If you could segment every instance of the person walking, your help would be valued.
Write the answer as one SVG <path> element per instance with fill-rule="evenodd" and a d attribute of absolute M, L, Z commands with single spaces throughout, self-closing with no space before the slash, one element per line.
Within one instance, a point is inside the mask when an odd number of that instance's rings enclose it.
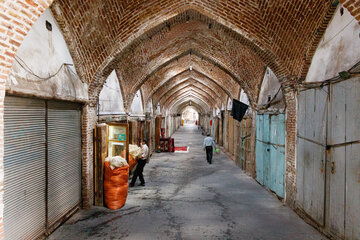
<path fill-rule="evenodd" d="M 143 175 L 143 170 L 146 163 L 149 163 L 149 149 L 147 145 L 147 143 L 145 139 L 143 139 L 141 143 L 142 153 L 141 157 L 139 160 L 130 184 L 130 187 L 134 187 L 134 186 L 138 176 L 139 178 L 141 183 L 138 185 L 142 186 L 145 186 L 145 181 Z"/>
<path fill-rule="evenodd" d="M 213 147 L 216 148 L 215 142 L 213 138 L 209 136 L 211 135 L 209 134 L 207 134 L 207 136 L 204 140 L 203 147 L 204 151 L 205 149 L 206 151 L 207 162 L 210 164 L 212 164 Z"/>

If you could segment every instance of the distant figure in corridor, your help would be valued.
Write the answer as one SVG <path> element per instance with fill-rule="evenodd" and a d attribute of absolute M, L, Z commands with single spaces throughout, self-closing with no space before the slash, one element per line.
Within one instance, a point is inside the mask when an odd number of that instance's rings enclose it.
<path fill-rule="evenodd" d="M 209 136 L 211 135 L 209 134 L 207 134 L 207 136 L 204 140 L 203 147 L 204 151 L 205 149 L 206 151 L 207 162 L 210 164 L 212 164 L 213 147 L 216 148 L 216 146 L 213 138 Z"/>
<path fill-rule="evenodd" d="M 145 186 L 145 181 L 143 175 L 143 170 L 146 163 L 149 163 L 149 149 L 147 145 L 147 143 L 145 139 L 144 138 L 141 142 L 142 154 L 140 159 L 139 160 L 130 184 L 130 187 L 134 187 L 134 186 L 138 176 L 139 177 L 141 184 L 140 182 L 140 186 Z"/>

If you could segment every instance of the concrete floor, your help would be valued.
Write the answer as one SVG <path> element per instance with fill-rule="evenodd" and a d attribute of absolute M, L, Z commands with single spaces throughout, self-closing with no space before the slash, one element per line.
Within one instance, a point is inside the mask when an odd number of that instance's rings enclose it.
<path fill-rule="evenodd" d="M 162 153 L 153 155 L 150 164 L 145 166 L 144 174 L 146 182 L 146 187 L 137 186 L 130 189 L 126 204 L 122 209 L 115 211 L 100 207 L 95 207 L 87 211 L 80 211 L 53 233 L 48 239 L 184 239 L 302 239 L 306 240 L 315 239 L 327 239 L 297 216 L 293 211 L 284 205 L 274 196 L 262 187 L 254 180 L 243 173 L 225 154 L 215 154 L 212 166 L 207 164 L 202 146 L 203 137 L 195 127 L 183 127 L 174 135 L 176 146 L 190 146 L 190 153 Z"/>

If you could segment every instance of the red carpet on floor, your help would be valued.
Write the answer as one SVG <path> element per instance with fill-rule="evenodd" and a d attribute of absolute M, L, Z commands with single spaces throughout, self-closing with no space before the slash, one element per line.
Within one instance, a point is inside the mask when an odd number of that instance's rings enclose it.
<path fill-rule="evenodd" d="M 175 151 L 188 151 L 188 147 L 175 147 Z"/>

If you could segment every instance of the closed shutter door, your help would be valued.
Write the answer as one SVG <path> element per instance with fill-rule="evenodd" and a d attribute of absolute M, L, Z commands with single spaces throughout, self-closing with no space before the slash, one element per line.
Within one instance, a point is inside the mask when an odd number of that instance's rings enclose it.
<path fill-rule="evenodd" d="M 61 102 L 48 102 L 48 225 L 50 226 L 54 224 L 81 202 L 81 111 L 79 105 Z"/>
<path fill-rule="evenodd" d="M 39 100 L 5 96 L 4 126 L 4 221 L 5 239 L 30 239 L 35 238 L 40 235 L 45 231 L 45 184 L 46 186 L 45 172 L 45 102 Z"/>

